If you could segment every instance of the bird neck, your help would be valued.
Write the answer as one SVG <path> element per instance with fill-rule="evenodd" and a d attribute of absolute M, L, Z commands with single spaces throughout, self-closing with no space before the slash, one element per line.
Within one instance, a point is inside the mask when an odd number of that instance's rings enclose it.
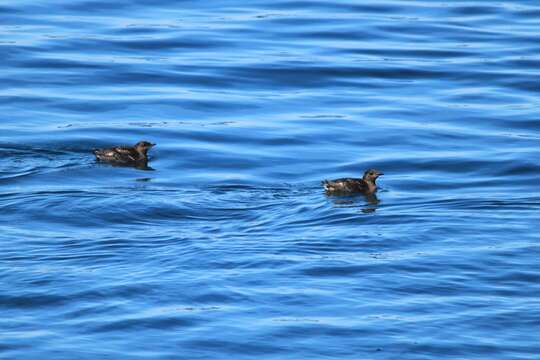
<path fill-rule="evenodd" d="M 147 157 L 147 155 L 148 149 L 144 148 L 136 148 L 137 153 L 142 157 Z"/>
<path fill-rule="evenodd" d="M 368 192 L 373 193 L 377 190 L 377 186 L 376 185 L 375 180 L 365 180 L 363 181 L 367 184 L 368 190 Z"/>
<path fill-rule="evenodd" d="M 148 149 L 142 148 L 135 148 L 135 149 L 139 155 L 139 158 L 144 159 L 146 159 L 148 156 Z"/>

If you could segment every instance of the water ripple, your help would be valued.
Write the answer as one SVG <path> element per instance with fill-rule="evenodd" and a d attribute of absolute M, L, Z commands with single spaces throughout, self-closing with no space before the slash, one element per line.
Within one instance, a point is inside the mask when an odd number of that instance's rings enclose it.
<path fill-rule="evenodd" d="M 537 225 L 540 206 L 537 182 L 539 129 L 537 32 L 540 7 L 531 1 L 498 2 L 382 1 L 372 4 L 343 0 L 218 1 L 214 3 L 158 1 L 88 1 L 47 0 L 1 3 L 3 23 L 0 105 L 0 258 L 1 358 L 148 359 L 153 358 L 264 358 L 417 359 L 464 358 L 536 359 L 540 350 L 537 339 L 539 286 Z M 144 139 L 158 144 L 151 152 L 151 171 L 96 163 L 91 149 L 133 143 Z M 320 180 L 360 175 L 371 166 L 385 171 L 376 197 L 325 195 Z"/>

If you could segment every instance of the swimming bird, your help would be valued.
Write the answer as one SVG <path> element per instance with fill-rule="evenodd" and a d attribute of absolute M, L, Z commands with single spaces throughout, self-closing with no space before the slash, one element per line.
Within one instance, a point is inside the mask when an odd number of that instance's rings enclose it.
<path fill-rule="evenodd" d="M 322 184 L 327 193 L 340 193 L 344 194 L 349 193 L 362 193 L 367 195 L 374 194 L 377 190 L 376 179 L 384 173 L 374 169 L 369 169 L 365 171 L 362 179 L 354 178 L 342 178 L 334 180 L 324 180 Z"/>
<path fill-rule="evenodd" d="M 131 147 L 127 146 L 118 146 L 110 148 L 93 150 L 97 160 L 111 163 L 119 165 L 135 166 L 144 165 L 148 162 L 148 154 L 149 149 L 156 145 L 146 141 L 141 141 Z"/>

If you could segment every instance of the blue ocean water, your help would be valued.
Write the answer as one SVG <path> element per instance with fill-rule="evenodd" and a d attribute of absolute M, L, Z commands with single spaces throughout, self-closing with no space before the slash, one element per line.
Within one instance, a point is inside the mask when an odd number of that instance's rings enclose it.
<path fill-rule="evenodd" d="M 538 177 L 540 170 L 540 3 L 536 1 L 274 0 L 237 1 L 105 0 L 0 0 L 0 359 L 540 359 L 540 293 L 540 195 Z M 159 144 L 151 152 L 151 172 L 95 163 L 91 149 L 144 140 Z M 359 176 L 370 166 L 384 171 L 377 198 L 325 196 L 319 182 L 327 178 Z"/>

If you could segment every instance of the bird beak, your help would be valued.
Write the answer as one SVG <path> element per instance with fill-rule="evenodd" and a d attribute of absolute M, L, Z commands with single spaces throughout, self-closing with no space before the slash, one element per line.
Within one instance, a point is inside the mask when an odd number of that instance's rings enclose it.
<path fill-rule="evenodd" d="M 377 175 L 378 176 L 384 175 L 384 173 L 382 172 L 378 172 Z"/>
<path fill-rule="evenodd" d="M 151 147 L 157 146 L 156 145 L 156 143 L 150 143 Z"/>

